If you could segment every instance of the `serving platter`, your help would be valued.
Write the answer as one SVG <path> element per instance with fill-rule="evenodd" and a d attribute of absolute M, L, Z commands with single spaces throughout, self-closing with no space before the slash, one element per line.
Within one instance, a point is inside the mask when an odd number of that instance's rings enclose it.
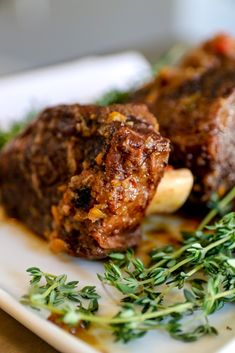
<path fill-rule="evenodd" d="M 31 233 L 26 228 L 1 216 L 0 230 L 0 307 L 58 350 L 62 352 L 92 353 L 96 352 L 111 353 L 138 353 L 143 352 L 154 353 L 187 352 L 214 353 L 212 352 L 229 353 L 235 351 L 235 342 L 234 338 L 235 322 L 234 305 L 228 305 L 211 317 L 211 322 L 219 330 L 219 335 L 215 337 L 206 337 L 194 343 L 183 343 L 172 339 L 165 333 L 156 331 L 149 333 L 144 337 L 127 344 L 114 343 L 109 333 L 97 332 L 96 338 L 93 342 L 87 337 L 83 340 L 67 333 L 48 321 L 45 314 L 25 307 L 19 303 L 20 297 L 27 291 L 29 280 L 26 269 L 32 266 L 36 266 L 47 272 L 58 274 L 66 273 L 71 280 L 79 280 L 81 285 L 96 285 L 101 298 L 101 313 L 110 314 L 114 313 L 113 297 L 114 293 L 110 296 L 98 281 L 96 274 L 102 273 L 103 263 L 72 258 L 65 255 L 55 255 L 50 252 L 46 242 Z M 125 89 L 140 77 L 147 77 L 149 66 L 145 59 L 137 53 L 127 53 L 109 57 L 89 59 L 63 66 L 17 76 L 0 80 L 0 122 L 6 126 L 13 117 L 19 119 L 34 103 L 39 106 L 78 101 L 83 103 L 93 101 L 106 91 L 112 88 Z"/>

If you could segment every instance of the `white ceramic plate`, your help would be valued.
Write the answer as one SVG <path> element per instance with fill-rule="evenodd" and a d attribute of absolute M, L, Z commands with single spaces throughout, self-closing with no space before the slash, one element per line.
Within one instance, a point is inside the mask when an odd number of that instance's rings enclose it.
<path fill-rule="evenodd" d="M 81 340 L 70 335 L 46 320 L 45 315 L 27 308 L 19 303 L 19 299 L 27 290 L 29 279 L 25 271 L 28 267 L 37 266 L 46 271 L 57 274 L 66 273 L 71 280 L 76 279 L 80 280 L 81 285 L 92 284 L 97 285 L 98 292 L 102 295 L 101 310 L 105 313 L 110 313 L 113 309 L 112 301 L 100 285 L 96 277 L 96 272 L 102 272 L 102 263 L 71 258 L 67 256 L 55 256 L 49 251 L 46 243 L 29 232 L 13 223 L 1 220 L 0 225 L 0 307 L 58 350 L 67 353 L 93 353 L 98 351 Z M 218 337 L 206 337 L 195 343 L 184 343 L 173 340 L 167 334 L 160 332 L 151 332 L 144 337 L 126 345 L 114 343 L 109 337 L 99 335 L 99 351 L 107 353 L 140 353 L 144 352 L 151 353 L 169 353 L 173 351 L 177 353 L 204 353 L 231 353 L 235 351 L 235 342 L 234 338 L 235 322 L 234 305 L 228 305 L 210 319 L 219 331 Z M 66 102 L 75 100 L 74 90 L 71 94 L 70 100 L 67 93 L 68 87 L 78 85 L 76 93 L 77 100 L 88 101 L 96 97 L 107 88 L 118 86 L 124 87 L 134 80 L 141 70 L 146 73 L 148 66 L 145 60 L 137 54 L 123 54 L 116 57 L 93 60 L 92 66 L 89 61 L 81 68 L 78 63 L 74 69 L 74 77 L 80 78 L 79 83 L 73 82 L 67 82 L 64 86 L 65 95 L 63 99 L 60 89 L 58 96 L 55 90 L 48 103 Z M 0 93 L 5 92 L 3 110 L 0 103 L 0 116 L 12 116 L 16 109 L 13 103 L 15 98 L 20 91 L 22 82 L 24 82 L 25 94 L 18 106 L 18 111 L 23 112 L 27 105 L 27 96 L 29 101 L 33 99 L 38 100 L 43 91 L 41 87 L 47 84 L 52 88 L 54 81 L 53 71 L 47 71 L 9 79 L 0 80 Z M 91 92 L 87 88 L 87 96 L 82 88 L 85 77 L 84 70 L 88 72 L 98 72 L 98 76 L 88 74 L 87 78 L 93 87 Z M 66 76 L 67 67 L 57 68 L 57 80 Z M 106 83 L 102 82 L 102 90 L 100 86 L 100 78 L 101 76 L 101 70 Z M 41 93 L 37 97 L 37 86 Z M 44 81 L 40 82 L 40 75 Z M 61 75 L 58 79 L 58 70 Z M 112 82 L 109 80 L 112 75 Z M 5 93 L 8 88 L 8 95 Z"/>

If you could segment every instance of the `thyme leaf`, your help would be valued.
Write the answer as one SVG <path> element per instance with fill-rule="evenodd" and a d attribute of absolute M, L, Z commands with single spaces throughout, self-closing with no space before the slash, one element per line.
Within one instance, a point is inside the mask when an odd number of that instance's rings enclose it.
<path fill-rule="evenodd" d="M 98 313 L 100 296 L 96 291 L 95 286 L 88 286 L 78 289 L 78 281 L 68 282 L 66 274 L 58 276 L 42 272 L 38 267 L 32 267 L 27 270 L 31 277 L 29 291 L 22 299 L 23 303 L 39 310 L 44 308 L 50 313 L 58 315 L 65 324 L 73 326 L 83 323 L 86 328 L 91 323 L 111 329 L 116 341 L 128 342 L 144 335 L 149 331 L 159 329 L 167 332 L 175 339 L 189 342 L 197 340 L 205 335 L 216 335 L 218 330 L 209 324 L 209 316 L 220 309 L 227 303 L 235 302 L 235 212 L 228 213 L 219 220 L 208 226 L 217 211 L 206 217 L 197 230 L 185 233 L 181 248 L 170 246 L 154 249 L 149 253 L 150 261 L 148 267 L 136 257 L 132 249 L 124 253 L 112 253 L 109 260 L 104 266 L 104 274 L 98 274 L 99 280 L 104 284 L 115 288 L 120 294 L 121 298 L 114 316 L 102 316 Z M 235 196 L 235 186 L 224 199 L 220 201 L 219 209 L 225 208 Z"/>

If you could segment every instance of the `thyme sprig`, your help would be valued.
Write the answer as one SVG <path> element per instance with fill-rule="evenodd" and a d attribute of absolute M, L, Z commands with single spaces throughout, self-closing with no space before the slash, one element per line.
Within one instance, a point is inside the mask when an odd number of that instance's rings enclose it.
<path fill-rule="evenodd" d="M 29 292 L 22 299 L 23 303 L 37 309 L 44 309 L 59 316 L 63 322 L 70 326 L 91 323 L 111 329 L 116 340 L 126 342 L 145 335 L 149 330 L 161 329 L 168 332 L 173 338 L 185 341 L 194 341 L 207 334 L 213 335 L 217 333 L 216 329 L 210 325 L 208 316 L 221 309 L 226 302 L 235 302 L 235 213 L 231 212 L 224 216 L 213 224 L 202 227 L 195 231 L 184 233 L 182 246 L 178 249 L 171 246 L 167 246 L 152 250 L 150 254 L 150 261 L 147 266 L 135 256 L 133 249 L 123 253 L 112 253 L 109 260 L 104 266 L 104 274 L 98 274 L 99 281 L 114 288 L 122 295 L 115 316 L 102 316 L 97 314 L 99 297 L 93 285 L 77 290 L 78 282 L 67 282 L 66 275 L 56 276 L 45 273 L 36 267 L 28 269 L 31 279 Z M 226 206 L 234 193 L 234 189 L 221 201 L 220 209 Z M 206 221 L 212 220 L 211 215 Z"/>
<path fill-rule="evenodd" d="M 90 314 L 95 312 L 99 309 L 98 300 L 101 297 L 97 294 L 95 286 L 85 286 L 79 290 L 77 289 L 78 281 L 67 281 L 67 275 L 63 274 L 58 276 L 41 271 L 38 267 L 32 267 L 27 269 L 27 271 L 31 276 L 29 292 L 21 298 L 21 302 L 26 305 L 28 305 L 35 309 L 46 309 L 52 312 L 52 313 L 62 315 L 64 323 L 75 321 L 76 323 L 77 312 L 86 313 Z"/>

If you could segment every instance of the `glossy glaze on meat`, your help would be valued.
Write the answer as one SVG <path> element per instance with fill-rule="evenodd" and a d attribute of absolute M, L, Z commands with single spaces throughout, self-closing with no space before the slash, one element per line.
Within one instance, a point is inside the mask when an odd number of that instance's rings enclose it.
<path fill-rule="evenodd" d="M 235 70 L 232 61 L 207 68 L 203 67 L 197 68 L 188 67 L 184 68 L 164 68 L 156 79 L 134 94 L 133 101 L 147 104 L 150 110 L 157 118 L 159 122 L 161 134 L 171 140 L 173 148 L 169 162 L 175 167 L 188 167 L 192 172 L 195 179 L 191 201 L 205 203 L 210 200 L 212 193 L 216 192 L 221 196 L 234 185 L 235 181 L 235 85 Z"/>
<path fill-rule="evenodd" d="M 13 140 L 0 154 L 0 185 L 1 201 L 8 214 L 23 222 L 35 232 L 49 239 L 53 251 L 65 251 L 72 255 L 90 258 L 103 258 L 112 250 L 123 249 L 137 244 L 140 238 L 139 224 L 163 174 L 169 153 L 169 142 L 159 134 L 157 121 L 145 106 L 129 104 L 106 107 L 71 105 L 63 105 L 47 109 L 20 135 Z"/>

